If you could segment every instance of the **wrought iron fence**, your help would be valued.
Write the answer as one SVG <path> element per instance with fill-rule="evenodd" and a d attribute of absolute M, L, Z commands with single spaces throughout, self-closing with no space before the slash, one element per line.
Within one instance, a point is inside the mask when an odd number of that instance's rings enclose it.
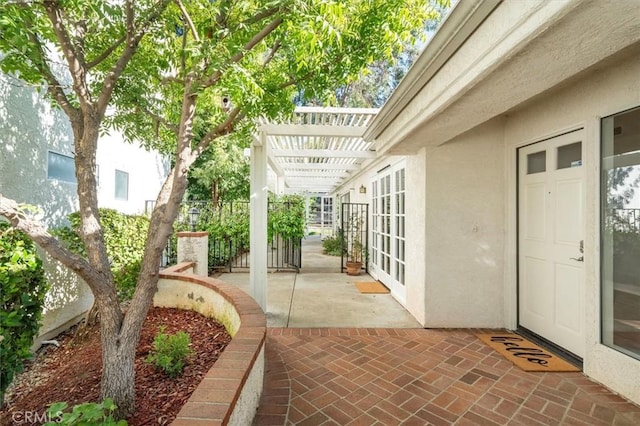
<path fill-rule="evenodd" d="M 341 208 L 341 226 L 339 233 L 342 242 L 341 271 L 345 270 L 347 261 L 354 262 L 362 262 L 362 266 L 368 273 L 368 204 L 360 203 L 342 203 Z"/>
<path fill-rule="evenodd" d="M 181 204 L 180 213 L 174 225 L 175 231 L 185 231 L 191 229 L 188 212 L 192 207 L 198 209 L 198 218 L 195 226 L 195 230 L 205 230 L 209 232 L 209 273 L 226 271 L 231 272 L 235 269 L 245 269 L 250 267 L 249 262 L 250 239 L 249 232 L 249 202 L 241 201 L 226 203 L 220 206 L 215 206 L 210 202 L 191 201 Z M 278 235 L 274 235 L 268 243 L 267 268 L 281 270 L 294 270 L 298 271 L 301 266 L 301 238 L 283 238 Z M 176 236 L 172 235 L 163 254 L 163 267 L 173 264 L 177 261 Z M 269 201 L 269 212 L 273 211 L 280 203 Z"/>

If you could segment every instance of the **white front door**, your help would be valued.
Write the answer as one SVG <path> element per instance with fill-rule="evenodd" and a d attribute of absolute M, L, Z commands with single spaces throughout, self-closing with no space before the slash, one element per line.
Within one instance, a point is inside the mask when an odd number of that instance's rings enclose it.
<path fill-rule="evenodd" d="M 527 146 L 519 149 L 518 224 L 519 325 L 581 357 L 585 351 L 585 293 L 583 244 L 585 223 L 585 176 L 583 162 L 583 131 L 580 130 Z"/>

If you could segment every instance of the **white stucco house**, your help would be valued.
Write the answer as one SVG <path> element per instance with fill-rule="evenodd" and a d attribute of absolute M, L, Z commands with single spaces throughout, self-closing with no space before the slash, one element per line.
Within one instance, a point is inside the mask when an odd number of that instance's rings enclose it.
<path fill-rule="evenodd" d="M 370 204 L 370 273 L 390 288 L 394 296 L 426 327 L 482 327 L 516 329 L 531 333 L 582 359 L 584 373 L 636 403 L 640 403 L 640 257 L 640 209 L 640 2 L 636 0 L 479 1 L 463 0 L 456 5 L 389 100 L 364 132 L 364 139 L 371 143 L 376 155 L 333 192 L 337 200 L 349 192 L 351 201 Z"/>
<path fill-rule="evenodd" d="M 78 206 L 73 157 L 73 134 L 68 120 L 62 111 L 52 108 L 50 103 L 36 90 L 9 76 L 0 74 L 0 193 L 19 202 L 39 206 L 44 224 L 51 227 L 64 223 L 68 214 L 76 211 Z M 168 171 L 168 161 L 159 154 L 125 142 L 122 136 L 116 132 L 100 137 L 97 155 L 98 193 L 100 207 L 112 208 L 125 213 L 144 213 L 145 200 L 154 200 Z M 91 306 L 92 296 L 86 285 L 78 281 L 77 277 L 61 265 L 49 259 L 45 259 L 47 278 L 52 287 L 47 296 L 43 324 L 40 334 L 47 335 L 70 321 L 74 320 Z"/>

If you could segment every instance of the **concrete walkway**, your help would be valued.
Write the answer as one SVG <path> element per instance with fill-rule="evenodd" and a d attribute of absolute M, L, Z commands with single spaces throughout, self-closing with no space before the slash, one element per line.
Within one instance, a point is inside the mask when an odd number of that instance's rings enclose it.
<path fill-rule="evenodd" d="M 291 272 L 272 272 L 268 274 L 267 295 L 267 326 L 272 327 L 381 327 L 398 328 L 417 328 L 421 325 L 389 294 L 360 294 L 354 283 L 358 281 L 374 281 L 371 277 L 363 272 L 362 276 L 352 277 L 340 272 L 340 258 L 323 255 L 320 236 L 309 236 L 303 241 L 302 268 L 299 273 Z M 249 272 L 224 273 L 218 278 L 225 282 L 236 285 L 250 295 Z"/>
<path fill-rule="evenodd" d="M 299 274 L 286 272 L 270 273 L 268 280 L 266 363 L 264 391 L 254 425 L 494 425 L 601 425 L 640 426 L 640 407 L 630 403 L 580 373 L 527 373 L 514 366 L 475 337 L 474 330 L 426 330 L 390 295 L 365 295 L 358 292 L 353 282 L 371 280 L 370 276 L 349 277 L 339 272 L 340 259 L 322 255 L 320 238 L 309 237 L 303 244 L 303 268 Z M 219 277 L 249 292 L 249 273 L 232 273 Z"/>

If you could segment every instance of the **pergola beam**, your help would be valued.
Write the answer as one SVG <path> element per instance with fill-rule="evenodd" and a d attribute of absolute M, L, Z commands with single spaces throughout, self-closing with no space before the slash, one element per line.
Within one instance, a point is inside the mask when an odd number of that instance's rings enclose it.
<path fill-rule="evenodd" d="M 376 153 L 372 151 L 333 150 L 325 150 L 317 149 L 319 150 L 309 149 L 272 149 L 271 153 L 274 157 L 311 158 L 346 158 L 369 159 L 376 158 Z"/>
<path fill-rule="evenodd" d="M 314 177 L 326 179 L 333 178 L 341 178 L 349 176 L 349 172 L 335 172 L 335 171 L 330 174 L 322 173 L 322 171 L 308 171 L 286 170 L 285 168 L 285 176 L 289 178 L 296 177 L 314 178 Z"/>
<path fill-rule="evenodd" d="M 346 164 L 312 163 L 304 163 L 282 162 L 276 162 L 282 169 L 287 170 L 295 169 L 298 170 L 332 170 L 351 171 L 359 169 L 361 165 L 355 164 Z"/>
<path fill-rule="evenodd" d="M 366 126 L 337 126 L 317 124 L 266 124 L 260 127 L 264 131 L 270 136 L 315 136 L 338 137 L 346 137 L 361 138 L 367 128 Z"/>

